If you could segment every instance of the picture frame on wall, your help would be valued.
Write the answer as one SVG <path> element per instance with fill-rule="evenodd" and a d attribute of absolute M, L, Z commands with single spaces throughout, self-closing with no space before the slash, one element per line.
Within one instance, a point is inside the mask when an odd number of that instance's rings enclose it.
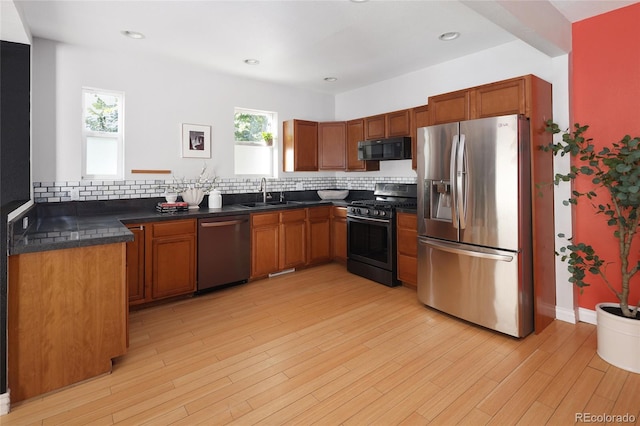
<path fill-rule="evenodd" d="M 190 124 L 182 123 L 182 158 L 211 158 L 211 126 L 203 125 Z"/>

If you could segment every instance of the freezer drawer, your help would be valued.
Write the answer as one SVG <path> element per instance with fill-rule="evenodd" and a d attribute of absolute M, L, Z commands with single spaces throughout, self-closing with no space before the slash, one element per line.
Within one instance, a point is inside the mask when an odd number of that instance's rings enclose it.
<path fill-rule="evenodd" d="M 530 277 L 525 276 L 519 253 L 489 249 L 421 237 L 418 246 L 418 299 L 426 305 L 460 318 L 497 331 L 517 337 L 525 336 L 533 331 L 533 304 Z"/>

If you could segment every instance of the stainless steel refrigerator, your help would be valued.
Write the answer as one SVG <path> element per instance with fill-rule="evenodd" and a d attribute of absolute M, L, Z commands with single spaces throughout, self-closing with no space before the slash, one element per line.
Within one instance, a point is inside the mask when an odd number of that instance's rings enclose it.
<path fill-rule="evenodd" d="M 518 115 L 510 115 L 418 128 L 418 299 L 426 305 L 468 321 L 512 336 L 523 337 L 533 331 L 532 252 L 531 223 L 531 194 L 529 128 L 528 119 Z"/>

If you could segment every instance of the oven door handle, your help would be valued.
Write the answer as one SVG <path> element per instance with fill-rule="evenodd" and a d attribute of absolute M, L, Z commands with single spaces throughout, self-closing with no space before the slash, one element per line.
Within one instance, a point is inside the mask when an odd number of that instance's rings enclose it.
<path fill-rule="evenodd" d="M 391 221 L 388 219 L 379 219 L 367 217 L 361 217 L 347 214 L 347 218 L 349 218 L 361 221 L 369 221 L 385 223 L 389 223 Z"/>

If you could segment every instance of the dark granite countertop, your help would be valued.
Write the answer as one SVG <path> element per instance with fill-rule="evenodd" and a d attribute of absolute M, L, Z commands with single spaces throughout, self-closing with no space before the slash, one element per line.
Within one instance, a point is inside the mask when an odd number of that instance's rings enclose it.
<path fill-rule="evenodd" d="M 286 209 L 293 209 L 327 205 L 347 206 L 351 200 L 370 196 L 369 191 L 355 191 L 363 194 L 354 194 L 346 200 L 320 200 L 309 195 L 297 194 L 282 204 L 266 204 L 256 203 L 256 194 L 245 194 L 231 195 L 223 197 L 223 207 L 215 209 L 204 207 L 176 213 L 160 213 L 155 210 L 155 206 L 161 199 L 120 200 L 96 202 L 76 202 L 37 204 L 22 216 L 9 223 L 9 255 L 123 242 L 133 241 L 133 235 L 126 225 L 128 224 L 180 219 L 194 219 L 255 213 Z M 28 216 L 30 225 L 24 232 L 21 226 L 23 216 Z"/>

